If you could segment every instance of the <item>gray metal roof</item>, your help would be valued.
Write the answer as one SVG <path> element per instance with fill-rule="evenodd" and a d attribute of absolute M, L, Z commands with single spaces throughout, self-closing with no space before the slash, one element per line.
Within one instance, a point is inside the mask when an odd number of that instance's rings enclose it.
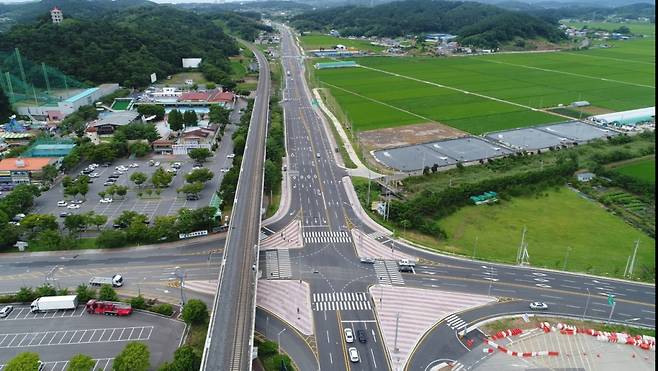
<path fill-rule="evenodd" d="M 101 118 L 91 125 L 94 126 L 101 126 L 105 125 L 124 126 L 129 124 L 135 120 L 139 117 L 139 113 L 135 111 L 121 111 L 117 112 L 110 112 L 106 114 Z"/>

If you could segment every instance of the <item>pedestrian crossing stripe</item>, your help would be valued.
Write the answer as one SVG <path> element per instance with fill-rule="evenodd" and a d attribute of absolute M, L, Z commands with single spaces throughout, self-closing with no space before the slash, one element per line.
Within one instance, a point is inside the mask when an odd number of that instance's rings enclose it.
<path fill-rule="evenodd" d="M 335 232 L 327 231 L 304 231 L 304 243 L 350 243 L 350 237 L 348 233 L 344 231 Z"/>
<path fill-rule="evenodd" d="M 454 330 L 458 330 L 458 331 L 466 327 L 467 323 L 460 318 L 460 317 L 454 314 L 451 315 L 445 318 L 445 320 L 448 326 Z"/>
<path fill-rule="evenodd" d="M 397 262 L 395 261 L 383 261 L 377 260 L 374 264 L 375 273 L 376 273 L 379 285 L 380 284 L 390 285 L 395 284 L 400 285 L 404 285 L 404 280 L 398 269 Z"/>
<path fill-rule="evenodd" d="M 332 311 L 339 310 L 348 311 L 371 310 L 372 306 L 370 301 L 369 296 L 366 292 L 333 292 L 329 293 L 314 293 L 312 297 L 313 311 Z"/>
<path fill-rule="evenodd" d="M 377 240 L 388 236 L 387 234 L 380 231 L 377 231 L 367 234 L 370 238 Z"/>

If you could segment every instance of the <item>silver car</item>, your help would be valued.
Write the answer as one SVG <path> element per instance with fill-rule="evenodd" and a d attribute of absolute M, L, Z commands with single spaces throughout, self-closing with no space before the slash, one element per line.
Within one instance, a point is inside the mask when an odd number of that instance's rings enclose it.
<path fill-rule="evenodd" d="M 2 309 L 0 309 L 0 318 L 4 318 L 8 316 L 12 311 L 13 310 L 13 306 L 9 305 L 2 307 Z"/>

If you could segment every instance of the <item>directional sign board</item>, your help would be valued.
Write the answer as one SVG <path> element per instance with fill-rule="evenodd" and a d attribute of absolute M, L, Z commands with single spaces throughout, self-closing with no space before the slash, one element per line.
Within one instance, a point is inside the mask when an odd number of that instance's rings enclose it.
<path fill-rule="evenodd" d="M 608 305 L 614 305 L 615 303 L 615 298 L 614 300 L 615 296 L 610 294 L 608 296 Z"/>

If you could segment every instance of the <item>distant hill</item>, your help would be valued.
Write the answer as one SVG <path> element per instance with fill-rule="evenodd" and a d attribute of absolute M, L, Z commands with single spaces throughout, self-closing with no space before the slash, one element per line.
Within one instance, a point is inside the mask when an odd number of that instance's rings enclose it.
<path fill-rule="evenodd" d="M 609 17 L 615 17 L 625 19 L 630 19 L 647 18 L 655 23 L 655 16 L 656 8 L 654 4 L 646 3 L 636 3 L 614 8 L 609 8 L 589 6 L 575 5 L 552 8 L 545 8 L 539 7 L 527 11 L 528 13 L 551 22 L 561 19 L 569 18 L 578 19 L 586 19 L 595 21 L 599 20 L 603 20 Z"/>
<path fill-rule="evenodd" d="M 150 74 L 155 73 L 161 78 L 181 70 L 181 57 L 200 57 L 204 59 L 202 68 L 207 78 L 223 85 L 231 86 L 228 56 L 238 54 L 238 47 L 234 40 L 209 20 L 190 12 L 178 10 L 172 7 L 148 3 L 140 7 L 132 7 L 128 10 L 114 11 L 88 19 L 77 19 L 65 16 L 65 21 L 56 26 L 50 22 L 48 12 L 42 13 L 36 22 L 14 26 L 0 36 L 0 51 L 9 51 L 19 46 L 22 56 L 36 62 L 44 62 L 80 80 L 96 83 L 118 82 L 127 87 L 139 87 L 148 84 Z M 90 1 L 92 8 L 102 1 Z M 77 9 L 82 13 L 88 10 Z"/>
<path fill-rule="evenodd" d="M 15 24 L 33 21 L 38 17 L 50 11 L 53 7 L 57 7 L 63 11 L 65 17 L 69 17 L 81 19 L 87 19 L 96 18 L 108 15 L 109 13 L 121 11 L 153 3 L 146 0 L 115 0 L 111 1 L 105 0 L 44 0 L 36 2 L 29 2 L 14 4 L 0 4 L 0 18 L 5 18 L 8 20 L 0 23 L 0 31 L 6 30 Z"/>
<path fill-rule="evenodd" d="M 260 31 L 272 32 L 272 27 L 264 25 L 261 21 L 262 16 L 260 11 L 246 11 L 242 10 L 238 11 L 228 10 L 229 9 L 240 9 L 235 7 L 227 7 L 226 4 L 210 4 L 188 3 L 174 5 L 178 8 L 191 11 L 204 16 L 212 20 L 217 24 L 225 28 L 230 33 L 248 41 L 254 41 Z"/>
<path fill-rule="evenodd" d="M 556 43 L 565 37 L 556 25 L 535 17 L 489 5 L 472 2 L 429 0 L 410 0 L 389 3 L 372 7 L 347 6 L 308 12 L 292 18 L 291 22 L 293 26 L 302 31 L 327 31 L 332 28 L 340 31 L 342 35 L 395 37 L 412 34 L 421 34 L 431 32 L 446 32 L 458 35 L 462 44 L 484 47 L 495 47 L 518 38 L 529 39 L 542 38 Z"/>

